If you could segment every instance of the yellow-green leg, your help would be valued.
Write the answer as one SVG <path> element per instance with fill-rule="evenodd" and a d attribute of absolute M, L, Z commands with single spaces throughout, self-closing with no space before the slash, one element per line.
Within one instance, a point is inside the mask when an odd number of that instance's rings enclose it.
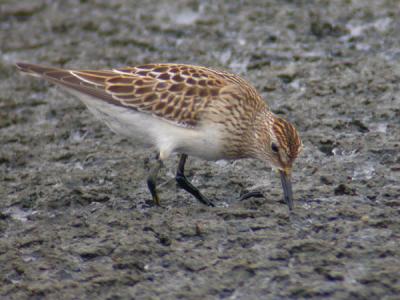
<path fill-rule="evenodd" d="M 189 182 L 184 174 L 184 167 L 186 162 L 187 156 L 186 154 L 181 154 L 176 175 L 176 180 L 178 184 L 178 186 L 185 190 L 194 196 L 197 200 L 206 205 L 211 206 L 215 206 L 212 202 L 203 195 L 202 195 L 200 191 Z"/>

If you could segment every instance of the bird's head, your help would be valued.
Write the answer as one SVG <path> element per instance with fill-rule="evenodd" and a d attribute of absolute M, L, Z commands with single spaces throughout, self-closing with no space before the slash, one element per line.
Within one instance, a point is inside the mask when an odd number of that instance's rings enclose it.
<path fill-rule="evenodd" d="M 270 113 L 264 120 L 263 132 L 256 132 L 256 138 L 258 141 L 258 145 L 261 146 L 257 154 L 258 158 L 268 162 L 271 166 L 279 171 L 282 185 L 284 192 L 284 198 L 290 210 L 293 208 L 293 200 L 291 179 L 292 167 L 295 160 L 302 150 L 303 146 L 297 130 L 291 123 Z"/>

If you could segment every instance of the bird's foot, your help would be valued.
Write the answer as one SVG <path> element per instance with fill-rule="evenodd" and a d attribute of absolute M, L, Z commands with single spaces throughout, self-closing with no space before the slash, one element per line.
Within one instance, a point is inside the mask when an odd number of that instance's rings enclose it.
<path fill-rule="evenodd" d="M 251 191 L 253 192 L 249 192 L 244 194 L 240 196 L 239 201 L 241 201 L 245 200 L 249 198 L 255 197 L 256 198 L 263 198 L 264 196 L 261 192 L 255 191 Z"/>

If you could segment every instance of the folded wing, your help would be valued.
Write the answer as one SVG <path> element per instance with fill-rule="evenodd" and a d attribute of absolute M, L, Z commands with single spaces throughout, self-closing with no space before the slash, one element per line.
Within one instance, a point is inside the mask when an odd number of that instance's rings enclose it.
<path fill-rule="evenodd" d="M 250 92 L 252 93 L 256 91 L 239 77 L 228 73 L 197 66 L 170 64 L 152 64 L 126 68 L 96 71 L 90 70 L 71 70 L 54 68 L 24 63 L 17 63 L 17 67 L 22 71 L 32 75 L 42 77 L 50 81 L 111 104 L 151 114 L 181 126 L 193 127 L 198 124 L 199 116 L 211 102 L 221 97 L 224 88 L 232 86 L 244 86 L 243 93 Z"/>

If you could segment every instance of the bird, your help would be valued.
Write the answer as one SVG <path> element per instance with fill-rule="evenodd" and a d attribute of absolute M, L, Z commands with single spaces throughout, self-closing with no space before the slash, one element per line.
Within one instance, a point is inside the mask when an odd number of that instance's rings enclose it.
<path fill-rule="evenodd" d="M 130 67 L 97 70 L 67 69 L 20 62 L 15 65 L 21 72 L 41 78 L 64 88 L 82 101 L 95 116 L 107 124 L 111 130 L 145 146 L 153 146 L 157 151 L 147 178 L 147 185 L 155 205 L 160 205 L 160 200 L 157 190 L 157 178 L 164 161 L 174 153 L 180 155 L 175 178 L 178 186 L 194 196 L 199 202 L 212 207 L 215 203 L 202 194 L 185 176 L 185 164 L 189 155 L 210 161 L 225 160 L 235 160 L 249 158 L 261 160 L 271 167 L 279 171 L 285 202 L 291 211 L 293 207 L 293 196 L 291 178 L 294 161 L 302 151 L 303 145 L 298 132 L 293 124 L 272 112 L 267 103 L 248 81 L 237 75 L 223 70 L 187 64 L 161 63 L 151 63 Z M 239 200 L 264 196 L 259 192 L 250 192 L 243 195 Z"/>

